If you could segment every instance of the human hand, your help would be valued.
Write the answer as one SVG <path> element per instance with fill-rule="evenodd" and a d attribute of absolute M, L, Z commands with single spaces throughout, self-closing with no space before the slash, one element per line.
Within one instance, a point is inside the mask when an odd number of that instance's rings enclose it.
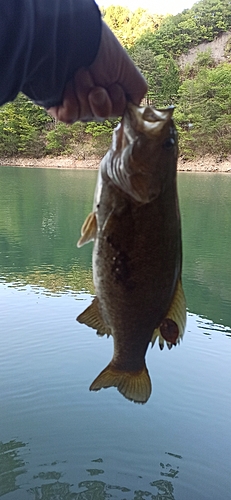
<path fill-rule="evenodd" d="M 113 117 L 121 116 L 125 109 L 127 101 L 131 101 L 138 106 L 147 91 L 147 85 L 143 77 L 111 31 L 106 24 L 102 21 L 102 29 L 101 40 L 98 52 L 93 64 L 87 68 L 81 68 L 77 70 L 72 80 L 67 83 L 64 93 L 62 104 L 49 108 L 48 112 L 55 118 L 66 123 L 73 123 L 78 120 L 83 121 L 89 121 L 93 119 L 102 119 Z"/>

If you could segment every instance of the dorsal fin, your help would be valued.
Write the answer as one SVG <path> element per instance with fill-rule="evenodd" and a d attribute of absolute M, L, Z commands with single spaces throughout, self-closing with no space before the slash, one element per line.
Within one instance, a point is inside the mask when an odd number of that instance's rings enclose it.
<path fill-rule="evenodd" d="M 151 382 L 149 374 L 145 365 L 142 370 L 135 372 L 128 372 L 116 369 L 111 362 L 98 376 L 93 382 L 90 387 L 90 391 L 97 391 L 103 388 L 116 387 L 119 392 L 127 399 L 142 404 L 146 403 L 150 396 L 151 392 Z"/>
<path fill-rule="evenodd" d="M 97 231 L 97 227 L 96 214 L 92 211 L 87 217 L 81 229 L 81 236 L 77 244 L 77 247 L 80 247 L 89 242 L 95 239 Z"/>
<path fill-rule="evenodd" d="M 186 303 L 181 281 L 182 280 L 178 280 L 176 288 L 173 299 L 165 319 L 164 319 L 159 327 L 155 329 L 151 341 L 153 346 L 157 338 L 159 338 L 159 344 L 161 350 L 164 346 L 164 340 L 166 341 L 169 348 L 173 345 L 179 344 L 183 337 L 186 323 Z"/>
<path fill-rule="evenodd" d="M 91 305 L 84 310 L 77 318 L 77 321 L 82 324 L 84 324 L 83 323 L 92 328 L 98 331 L 97 334 L 102 335 L 107 334 L 109 336 L 111 332 L 110 327 L 107 326 L 104 322 L 101 316 L 98 305 L 98 301 L 97 297 L 95 297 Z"/>

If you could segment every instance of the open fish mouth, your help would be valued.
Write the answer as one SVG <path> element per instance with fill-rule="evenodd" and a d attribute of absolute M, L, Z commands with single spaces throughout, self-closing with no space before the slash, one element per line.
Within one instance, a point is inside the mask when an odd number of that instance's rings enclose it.
<path fill-rule="evenodd" d="M 143 133 L 148 136 L 154 137 L 160 133 L 167 122 L 168 123 L 171 119 L 173 114 L 174 108 L 173 106 L 163 109 L 158 110 L 151 106 L 145 107 L 138 107 L 129 102 L 124 116 L 125 128 L 127 128 L 129 123 L 130 128 L 132 127 L 136 132 Z"/>
<path fill-rule="evenodd" d="M 159 136 L 163 128 L 171 119 L 173 114 L 174 108 L 173 106 L 163 109 L 158 110 L 151 106 L 145 107 L 138 107 L 131 103 L 128 103 L 125 113 L 121 122 L 114 130 L 112 144 L 112 149 L 117 152 L 124 150 L 128 145 L 133 143 L 138 134 L 143 134 L 152 139 Z"/>
<path fill-rule="evenodd" d="M 168 162 L 171 156 L 177 157 L 177 142 L 176 133 L 172 119 L 174 109 L 173 106 L 166 109 L 162 109 L 158 110 L 151 106 L 145 107 L 138 107 L 130 102 L 127 107 L 121 123 L 117 126 L 113 133 L 111 149 L 102 161 L 101 168 L 101 172 L 106 172 L 111 181 L 129 196 L 130 196 L 138 203 L 144 204 L 159 196 L 163 184 L 162 179 L 162 172 L 158 165 L 158 158 L 161 157 L 165 141 L 171 146 L 165 161 Z"/>

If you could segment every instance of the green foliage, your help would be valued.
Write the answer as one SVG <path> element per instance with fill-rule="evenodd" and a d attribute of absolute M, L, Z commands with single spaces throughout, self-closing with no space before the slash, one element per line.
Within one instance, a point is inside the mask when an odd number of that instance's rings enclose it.
<path fill-rule="evenodd" d="M 202 68 L 193 80 L 191 79 L 185 80 L 179 88 L 179 99 L 177 107 L 175 111 L 175 120 L 179 127 L 180 131 L 180 143 L 181 153 L 187 156 L 195 154 L 204 154 L 208 153 L 225 155 L 230 152 L 231 146 L 231 67 L 228 63 L 224 63 L 213 69 Z M 190 124 L 194 127 L 190 131 Z"/>
<path fill-rule="evenodd" d="M 128 8 L 120 6 L 112 5 L 102 11 L 104 20 L 119 40 L 122 45 L 126 47 L 131 47 L 140 36 L 148 30 L 152 33 L 156 31 L 159 27 L 164 19 L 164 15 L 152 14 L 143 8 L 139 8 L 132 13 Z"/>
<path fill-rule="evenodd" d="M 115 127 L 119 122 L 119 118 L 115 120 L 106 120 L 102 122 L 95 122 L 97 121 L 88 122 L 85 127 L 85 133 L 90 134 L 94 138 L 96 138 L 102 135 L 109 135 L 111 138 L 111 135 Z"/>
<path fill-rule="evenodd" d="M 180 131 L 180 143 L 181 153 L 188 157 L 207 152 L 218 154 L 226 154 L 230 150 L 231 112 L 230 96 L 231 92 L 231 75 L 228 63 L 216 67 L 210 51 L 198 52 L 196 59 L 192 65 L 187 64 L 182 72 L 177 63 L 179 55 L 202 42 L 211 40 L 230 28 L 231 24 L 231 0 L 201 0 L 192 7 L 175 16 L 158 16 L 140 8 L 133 12 L 121 6 L 111 6 L 103 11 L 104 18 L 124 46 L 128 48 L 129 53 L 147 80 L 149 89 L 144 102 L 160 108 L 173 104 L 177 106 L 174 115 Z M 20 155 L 37 157 L 47 155 L 73 155 L 80 160 L 91 155 L 103 156 L 111 143 L 112 132 L 118 120 L 100 122 L 80 123 L 69 126 L 56 122 L 40 107 L 36 106 L 20 93 L 15 101 L 0 108 L 0 156 Z M 228 60 L 231 52 L 231 38 L 226 45 L 226 56 Z M 191 122 L 194 128 L 188 127 Z"/>
<path fill-rule="evenodd" d="M 14 102 L 9 103 L 1 108 L 0 109 L 0 155 L 5 156 L 10 156 L 20 154 L 30 156 L 41 156 L 43 149 L 43 144 L 42 129 L 52 120 L 41 107 L 35 106 L 26 98 L 21 93 Z"/>
<path fill-rule="evenodd" d="M 46 152 L 49 154 L 55 155 L 59 155 L 63 153 L 68 153 L 68 141 L 71 139 L 72 135 L 72 131 L 70 127 L 69 128 L 63 123 L 58 123 L 55 127 L 55 128 L 49 131 L 46 136 Z"/>
<path fill-rule="evenodd" d="M 31 101 L 21 94 L 19 94 L 14 102 L 9 103 L 0 108 L 0 156 L 12 156 L 16 155 L 38 157 L 48 154 L 56 155 L 73 153 L 79 144 L 84 141 L 84 133 L 85 125 L 81 123 L 77 123 L 70 127 L 62 123 L 57 123 L 48 115 L 44 109 L 38 106 L 34 105 Z"/>
<path fill-rule="evenodd" d="M 129 24 L 130 17 L 130 13 L 129 9 L 126 8 L 121 6 L 117 6 L 111 5 L 105 11 L 103 16 L 104 20 L 120 41 L 123 45 L 126 44 L 126 29 L 128 22 Z"/>
<path fill-rule="evenodd" d="M 31 138 L 31 134 L 27 123 L 24 118 L 19 121 L 12 104 L 10 104 L 7 109 L 1 110 L 0 119 L 0 138 L 1 136 L 0 151 L 1 155 L 13 155 L 19 150 L 23 143 L 21 140 L 22 134 L 24 131 L 24 137 L 28 137 Z"/>
<path fill-rule="evenodd" d="M 178 89 L 180 84 L 179 73 L 179 69 L 175 61 L 171 56 L 165 57 L 161 54 L 156 57 L 156 73 L 152 88 L 154 96 L 154 102 L 157 107 L 167 106 L 174 103 L 176 99 Z"/>
<path fill-rule="evenodd" d="M 231 2 L 228 0 L 201 0 L 190 9 L 186 9 L 182 13 L 175 16 L 167 16 L 163 21 L 158 30 L 153 33 L 150 30 L 142 35 L 137 43 L 151 49 L 156 54 L 171 54 L 175 57 L 187 52 L 189 48 L 196 46 L 203 42 L 212 40 L 222 32 L 229 30 L 231 25 Z"/>
<path fill-rule="evenodd" d="M 175 101 L 180 83 L 179 74 L 179 68 L 177 64 L 171 56 L 165 56 L 162 54 L 155 56 L 152 50 L 141 45 L 137 45 L 132 49 L 130 50 L 130 54 L 136 65 L 144 75 L 148 83 L 149 90 L 147 96 L 147 104 L 153 104 L 157 107 L 161 107 L 172 104 Z"/>
<path fill-rule="evenodd" d="M 40 130 L 44 128 L 49 128 L 49 126 L 53 120 L 42 107 L 36 105 L 30 100 L 21 93 L 20 93 L 15 100 L 13 104 L 14 104 L 15 113 L 19 115 L 23 115 L 27 121 L 29 125 Z"/>
<path fill-rule="evenodd" d="M 211 49 L 202 52 L 198 50 L 197 55 L 195 61 L 191 64 L 187 63 L 181 73 L 181 79 L 183 80 L 191 78 L 194 78 L 202 68 L 212 68 L 216 66 L 215 62 L 212 56 Z"/>
<path fill-rule="evenodd" d="M 85 129 L 85 124 L 77 122 L 71 126 L 65 124 L 60 122 L 56 122 L 51 130 L 46 133 L 46 141 L 45 152 L 52 155 L 68 154 L 72 154 L 74 149 L 76 152 L 81 148 L 82 141 L 84 143 Z"/>
<path fill-rule="evenodd" d="M 107 151 L 111 144 L 112 137 L 112 133 L 115 127 L 119 122 L 119 118 L 114 120 L 106 120 L 102 122 L 98 122 L 94 121 L 87 123 L 85 129 L 85 133 L 90 135 L 92 140 L 92 146 L 95 154 L 102 157 Z"/>
<path fill-rule="evenodd" d="M 40 157 L 46 155 L 73 155 L 79 159 L 83 159 L 87 156 L 95 154 L 103 157 L 111 142 L 112 132 L 119 120 L 84 123 L 77 122 L 71 126 L 56 121 L 49 116 L 43 108 L 35 105 L 23 95 L 19 94 L 13 103 L 11 102 L 0 108 L 0 156 L 4 157 L 11 156 L 25 156 Z"/>

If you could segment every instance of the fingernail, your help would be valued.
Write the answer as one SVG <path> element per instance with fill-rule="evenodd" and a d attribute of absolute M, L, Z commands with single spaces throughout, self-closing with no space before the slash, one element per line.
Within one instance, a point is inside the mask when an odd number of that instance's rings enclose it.
<path fill-rule="evenodd" d="M 106 103 L 107 99 L 106 91 L 102 88 L 103 89 L 92 89 L 89 96 L 91 100 L 94 104 L 96 104 L 100 106 L 104 105 Z"/>
<path fill-rule="evenodd" d="M 93 88 L 89 94 L 89 102 L 92 112 L 93 116 L 97 118 L 107 118 L 111 116 L 112 108 L 112 104 L 107 92 L 106 89 L 102 88 Z"/>

